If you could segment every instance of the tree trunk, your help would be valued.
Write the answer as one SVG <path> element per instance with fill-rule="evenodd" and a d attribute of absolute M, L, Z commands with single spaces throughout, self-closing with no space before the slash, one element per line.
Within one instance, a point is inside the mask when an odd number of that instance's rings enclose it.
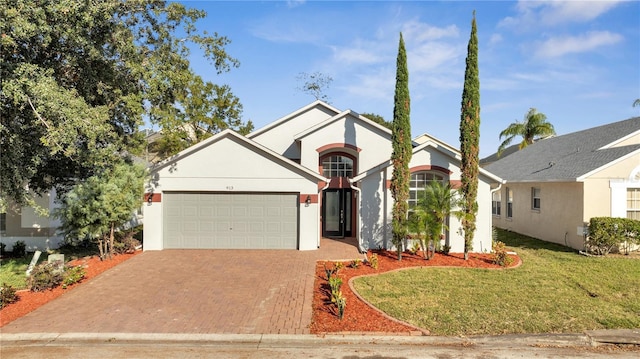
<path fill-rule="evenodd" d="M 98 240 L 99 254 L 100 260 L 104 260 L 103 243 L 103 241 L 100 237 Z"/>
<path fill-rule="evenodd" d="M 114 223 L 111 224 L 109 243 L 109 259 L 112 259 L 113 254 L 114 242 Z"/>

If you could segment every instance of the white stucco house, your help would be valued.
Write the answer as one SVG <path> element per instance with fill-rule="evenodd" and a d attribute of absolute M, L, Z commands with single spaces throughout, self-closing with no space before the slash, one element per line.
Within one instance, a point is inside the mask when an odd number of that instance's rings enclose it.
<path fill-rule="evenodd" d="M 50 214 L 44 214 L 32 207 L 28 205 L 19 206 L 11 202 L 5 208 L 0 211 L 0 243 L 6 244 L 6 250 L 11 251 L 15 243 L 19 241 L 24 242 L 28 251 L 56 249 L 63 241 L 63 237 L 56 231 L 60 225 L 60 221 L 51 215 L 52 211 L 58 206 L 55 202 L 56 198 L 56 191 L 53 189 L 41 196 L 33 195 L 33 203 Z"/>
<path fill-rule="evenodd" d="M 245 136 L 227 129 L 153 166 L 146 191 L 144 211 L 144 250 L 157 250 L 175 248 L 273 248 L 311 250 L 319 248 L 321 238 L 355 237 L 361 250 L 391 247 L 391 214 L 393 201 L 389 188 L 392 171 L 390 158 L 392 153 L 391 131 L 351 110 L 341 111 L 321 101 L 316 101 Z M 448 181 L 455 185 L 460 183 L 460 155 L 457 149 L 426 134 L 415 139 L 411 168 L 411 206 L 429 180 Z M 479 183 L 477 228 L 473 245 L 475 252 L 491 251 L 491 186 L 497 187 L 503 180 L 481 168 Z M 446 239 L 453 252 L 462 252 L 464 244 L 458 220 L 452 216 Z"/>

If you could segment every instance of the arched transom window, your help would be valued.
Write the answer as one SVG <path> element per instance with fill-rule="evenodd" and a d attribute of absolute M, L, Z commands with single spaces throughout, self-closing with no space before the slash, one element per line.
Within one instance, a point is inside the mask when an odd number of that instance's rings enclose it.
<path fill-rule="evenodd" d="M 419 199 L 423 198 L 423 194 L 425 189 L 429 182 L 434 181 L 440 181 L 444 184 L 445 178 L 441 173 L 433 172 L 422 171 L 420 172 L 415 172 L 411 174 L 409 199 L 408 201 L 410 209 L 414 209 Z"/>
<path fill-rule="evenodd" d="M 353 177 L 353 165 L 354 161 L 350 158 L 345 156 L 337 155 L 328 156 L 322 160 L 322 164 L 323 176 L 328 177 Z"/>

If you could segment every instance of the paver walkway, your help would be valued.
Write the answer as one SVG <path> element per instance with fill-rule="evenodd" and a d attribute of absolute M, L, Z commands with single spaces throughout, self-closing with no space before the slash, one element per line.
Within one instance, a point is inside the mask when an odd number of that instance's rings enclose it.
<path fill-rule="evenodd" d="M 332 240 L 322 238 L 321 249 L 314 251 L 276 250 L 169 250 L 144 252 L 100 275 L 23 317 L 1 328 L 1 333 L 34 333 L 45 332 L 68 333 L 80 332 L 93 333 L 225 333 L 248 334 L 308 334 L 312 312 L 311 308 L 316 261 L 361 258 L 353 240 Z"/>

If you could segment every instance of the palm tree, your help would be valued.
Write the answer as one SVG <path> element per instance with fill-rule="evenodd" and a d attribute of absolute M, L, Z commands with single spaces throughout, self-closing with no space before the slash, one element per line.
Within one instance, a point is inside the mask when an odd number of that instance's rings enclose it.
<path fill-rule="evenodd" d="M 640 99 L 636 99 L 633 103 L 633 107 L 640 107 Z"/>
<path fill-rule="evenodd" d="M 519 145 L 519 150 L 529 145 L 534 143 L 535 140 L 552 135 L 555 135 L 555 131 L 553 125 L 546 121 L 546 115 L 537 111 L 535 108 L 531 108 L 525 116 L 523 122 L 516 122 L 511 124 L 499 134 L 499 139 L 505 138 L 505 139 L 498 148 L 498 156 L 500 156 L 506 147 L 512 142 L 515 137 L 520 136 L 524 139 L 522 141 Z"/>
<path fill-rule="evenodd" d="M 457 206 L 458 200 L 456 193 L 449 183 L 444 184 L 439 181 L 431 181 L 425 188 L 423 196 L 418 202 L 417 207 L 425 213 L 426 245 L 425 258 L 431 258 L 441 237 L 448 229 L 447 224 L 447 219 L 452 212 L 453 208 Z M 432 241 L 432 246 L 429 245 L 429 241 Z"/>

